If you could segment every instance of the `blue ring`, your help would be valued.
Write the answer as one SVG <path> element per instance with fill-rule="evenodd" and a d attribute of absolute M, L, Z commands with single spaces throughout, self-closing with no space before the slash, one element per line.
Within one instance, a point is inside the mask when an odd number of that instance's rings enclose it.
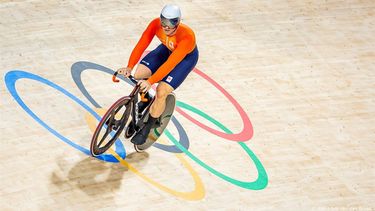
<path fill-rule="evenodd" d="M 38 81 L 47 85 L 59 91 L 65 95 L 73 100 L 88 111 L 92 115 L 100 121 L 101 117 L 87 105 L 76 97 L 61 87 L 48 80 L 41 77 L 24 71 L 18 70 L 14 70 L 9 72 L 5 76 L 5 82 L 8 89 L 11 94 L 20 106 L 36 121 L 50 132 L 63 141 L 87 155 L 91 155 L 89 150 L 75 143 L 59 133 L 47 124 L 42 120 L 25 104 L 18 94 L 16 89 L 15 84 L 18 79 L 26 78 Z M 116 152 L 120 157 L 124 159 L 126 157 L 126 153 L 123 145 L 120 141 L 116 141 Z M 115 162 L 113 163 L 119 162 L 113 155 L 109 154 L 105 154 L 95 157 L 99 159 L 108 162 Z"/>
<path fill-rule="evenodd" d="M 102 108 L 93 98 L 88 92 L 82 82 L 82 78 L 81 76 L 82 72 L 88 69 L 98 70 L 112 75 L 114 74 L 114 71 L 108 68 L 101 65 L 89 62 L 84 61 L 80 61 L 73 64 L 71 68 L 71 74 L 74 81 L 79 89 L 86 98 L 88 100 L 97 108 Z M 190 142 L 186 132 L 177 119 L 173 116 L 171 120 L 175 125 L 178 131 L 180 137 L 179 142 L 185 149 L 189 149 Z M 177 153 L 184 153 L 179 148 L 174 145 L 167 145 L 156 143 L 155 142 L 152 146 L 168 152 Z M 129 84 L 129 85 L 134 86 L 134 84 L 128 79 L 122 76 L 118 77 Z"/>

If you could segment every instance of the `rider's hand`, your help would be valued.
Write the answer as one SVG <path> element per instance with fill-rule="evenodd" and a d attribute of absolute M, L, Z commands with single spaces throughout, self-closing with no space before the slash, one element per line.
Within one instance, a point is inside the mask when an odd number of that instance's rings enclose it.
<path fill-rule="evenodd" d="M 129 77 L 131 75 L 132 69 L 128 67 L 124 67 L 126 68 L 121 68 L 117 70 L 118 74 L 121 74 L 125 76 L 125 77 Z"/>
<path fill-rule="evenodd" d="M 138 83 L 139 87 L 140 85 L 140 90 L 145 93 L 148 92 L 151 87 L 151 84 L 146 80 L 140 80 Z"/>

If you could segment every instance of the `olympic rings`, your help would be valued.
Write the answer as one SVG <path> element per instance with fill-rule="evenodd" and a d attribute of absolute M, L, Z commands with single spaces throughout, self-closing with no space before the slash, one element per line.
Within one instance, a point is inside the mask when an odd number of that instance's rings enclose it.
<path fill-rule="evenodd" d="M 178 101 L 176 109 L 179 112 L 185 117 L 203 129 L 220 137 L 237 142 L 245 150 L 256 166 L 258 173 L 258 178 L 252 182 L 248 182 L 240 181 L 225 175 L 209 166 L 194 155 L 188 150 L 189 144 L 189 139 L 180 123 L 173 116 L 172 120 L 179 132 L 180 140 L 176 140 L 166 128 L 165 133 L 166 135 L 176 146 L 170 146 L 157 143 L 153 144 L 162 150 L 173 152 L 183 152 L 198 164 L 216 176 L 226 181 L 243 188 L 257 190 L 265 188 L 268 183 L 268 176 L 262 164 L 255 155 L 242 141 L 247 141 L 253 136 L 253 129 L 249 118 L 241 107 L 228 92 L 227 92 L 215 81 L 197 69 L 194 69 L 195 72 L 209 82 L 223 93 L 231 103 L 235 106 L 241 117 L 245 128 L 239 134 L 234 134 L 222 124 L 207 114 L 188 104 Z M 6 73 L 5 80 L 8 90 L 22 108 L 35 120 L 53 134 L 70 145 L 88 155 L 89 155 L 89 150 L 73 142 L 60 134 L 55 130 L 50 127 L 35 114 L 31 110 L 21 99 L 15 88 L 15 84 L 18 79 L 27 78 L 39 81 L 58 90 L 76 102 L 84 108 L 93 116 L 98 120 L 101 119 L 99 115 L 76 97 L 61 87 L 45 79 L 33 74 L 17 70 Z M 124 160 L 126 153 L 121 141 L 116 141 L 116 152 L 111 151 L 110 154 L 105 154 L 97 158 L 105 161 L 114 162 L 119 162 L 123 165 L 131 170 L 136 174 L 161 190 L 168 192 L 176 196 L 191 200 L 202 198 L 204 195 L 204 189 L 199 178 L 194 173 L 195 171 L 184 161 L 180 155 L 176 155 L 194 178 L 195 184 L 195 191 L 188 193 L 184 193 L 172 190 L 150 179 L 141 173 Z M 88 62 L 76 62 L 72 67 L 72 76 L 78 87 L 86 98 L 96 107 L 100 109 L 100 106 L 90 95 L 85 88 L 81 80 L 81 72 L 90 68 L 105 72 L 109 74 L 113 74 L 113 71 L 103 66 Z M 199 122 L 191 116 L 184 112 L 182 109 L 188 110 L 206 119 L 221 129 L 221 132 Z M 174 150 L 171 150 L 167 147 L 174 147 Z M 125 80 L 127 83 L 131 84 L 129 81 Z"/>

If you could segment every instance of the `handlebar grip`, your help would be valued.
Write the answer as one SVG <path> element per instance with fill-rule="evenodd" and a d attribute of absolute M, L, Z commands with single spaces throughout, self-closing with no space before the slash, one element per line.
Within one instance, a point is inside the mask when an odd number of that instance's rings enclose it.
<path fill-rule="evenodd" d="M 112 77 L 112 81 L 116 83 L 118 83 L 120 80 L 117 79 L 118 72 L 115 72 Z M 135 84 L 139 83 L 138 82 L 131 74 L 130 76 L 129 74 L 128 79 Z"/>
<path fill-rule="evenodd" d="M 112 81 L 116 83 L 120 82 L 118 81 L 120 80 L 116 79 L 118 72 L 115 72 L 112 77 Z"/>

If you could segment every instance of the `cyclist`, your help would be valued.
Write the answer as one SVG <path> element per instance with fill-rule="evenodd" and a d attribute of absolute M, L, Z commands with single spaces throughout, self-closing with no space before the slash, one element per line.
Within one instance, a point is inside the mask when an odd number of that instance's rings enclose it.
<path fill-rule="evenodd" d="M 127 77 L 130 75 L 134 67 L 140 59 L 142 55 L 151 42 L 155 35 L 161 42 L 161 44 L 144 57 L 138 65 L 134 75 L 135 79 L 142 79 L 147 78 L 147 80 L 140 80 L 138 83 L 142 92 L 147 92 L 154 83 L 158 83 L 156 90 L 155 99 L 150 108 L 150 115 L 146 124 L 130 141 L 138 146 L 145 142 L 152 127 L 163 112 L 166 105 L 166 99 L 169 93 L 176 89 L 180 86 L 187 76 L 194 68 L 198 60 L 199 54 L 196 44 L 195 35 L 192 29 L 181 22 L 181 13 L 180 8 L 176 5 L 168 4 L 163 8 L 159 17 L 152 20 L 147 27 L 132 52 L 129 59 L 127 67 L 121 68 L 117 71 Z"/>

